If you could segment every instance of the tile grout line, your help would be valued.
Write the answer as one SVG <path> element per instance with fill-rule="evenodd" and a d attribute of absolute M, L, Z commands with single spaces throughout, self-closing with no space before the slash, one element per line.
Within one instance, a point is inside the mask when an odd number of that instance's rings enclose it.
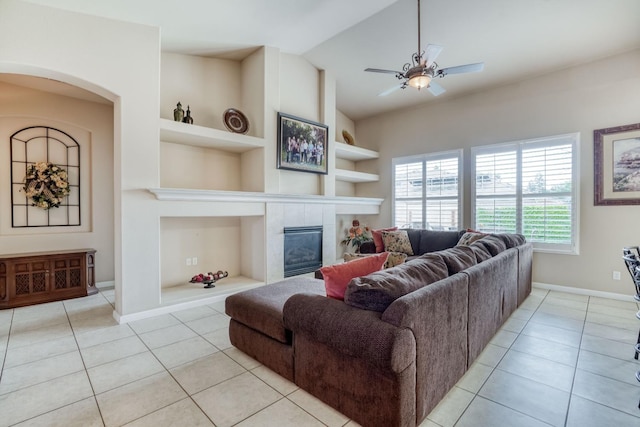
<path fill-rule="evenodd" d="M 518 335 L 514 341 L 510 344 L 505 353 L 501 356 L 499 360 L 494 367 L 487 365 L 482 364 L 491 368 L 491 372 L 479 387 L 477 392 L 475 392 L 473 397 L 459 416 L 454 423 L 454 426 L 458 424 L 473 402 L 478 398 L 485 399 L 492 402 L 524 415 L 531 418 L 537 419 L 514 409 L 500 403 L 487 398 L 479 394 L 481 390 L 494 372 L 497 370 L 500 363 L 504 358 L 513 345 L 517 339 L 522 333 L 522 332 L 526 327 L 533 316 L 533 315 L 527 319 L 525 324 L 521 330 L 517 333 Z M 545 295 L 534 311 L 534 314 L 542 303 L 548 294 L 548 290 Z M 515 312 L 515 310 L 513 311 L 501 326 L 499 331 L 504 325 L 511 317 Z M 476 361 L 473 363 L 481 363 Z M 516 310 L 519 308 L 517 306 Z M 513 332 L 512 330 L 508 332 Z M 504 348 L 506 347 L 501 347 Z M 428 420 L 428 415 L 427 418 Z M 429 420 L 432 421 L 434 420 Z"/>
<path fill-rule="evenodd" d="M 4 368 L 8 354 L 9 348 L 9 343 L 11 332 L 11 331 L 13 324 L 13 319 L 15 315 L 15 310 L 11 308 L 11 318 L 9 322 L 9 328 L 7 332 L 6 342 L 5 346 L 4 355 L 2 359 L 2 363 L 0 366 L 0 381 L 1 383 L 2 379 L 4 372 Z"/>
<path fill-rule="evenodd" d="M 575 366 L 573 369 L 573 376 L 569 393 L 569 397 L 565 414 L 564 425 L 566 427 L 568 423 L 571 404 L 574 395 L 573 391 L 578 368 L 578 364 L 580 359 L 580 354 L 582 350 L 582 343 L 584 336 L 585 332 L 585 328 L 589 311 L 589 306 L 591 301 L 591 297 L 588 297 L 586 310 L 585 311 L 585 316 L 583 321 L 582 328 L 580 335 L 580 341 L 578 345 L 578 350 L 575 362 Z"/>

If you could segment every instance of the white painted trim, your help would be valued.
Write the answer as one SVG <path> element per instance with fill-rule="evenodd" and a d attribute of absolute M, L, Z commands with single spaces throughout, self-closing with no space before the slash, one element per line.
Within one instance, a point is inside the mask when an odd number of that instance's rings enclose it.
<path fill-rule="evenodd" d="M 102 282 L 96 282 L 95 286 L 100 290 L 108 290 L 115 287 L 115 281 L 104 281 Z"/>
<path fill-rule="evenodd" d="M 339 204 L 356 205 L 372 205 L 379 206 L 385 200 L 380 198 L 344 197 L 335 197 L 311 195 L 277 194 L 250 192 L 245 192 L 209 190 L 178 189 L 172 188 L 149 188 L 148 191 L 155 195 L 156 199 L 160 200 L 177 201 L 205 201 L 228 202 L 237 202 L 246 203 L 250 202 L 273 203 L 281 203 L 330 204 L 335 205 Z"/>
<path fill-rule="evenodd" d="M 558 285 L 535 282 L 533 282 L 532 287 L 536 288 L 568 293 L 582 295 L 625 301 L 630 302 L 636 302 L 632 295 L 619 294 L 615 293 L 592 290 Z"/>

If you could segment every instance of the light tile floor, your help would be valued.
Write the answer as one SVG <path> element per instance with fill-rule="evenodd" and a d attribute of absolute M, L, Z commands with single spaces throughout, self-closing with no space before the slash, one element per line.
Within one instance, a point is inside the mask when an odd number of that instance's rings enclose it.
<path fill-rule="evenodd" d="M 113 290 L 103 290 L 100 294 L 84 298 L 0 311 L 0 426 L 239 426 L 357 426 L 353 422 L 231 346 L 228 339 L 228 320 L 222 302 L 118 326 L 112 317 Z M 640 307 L 634 303 L 534 289 L 532 294 L 510 318 L 467 373 L 423 422 L 422 427 L 475 426 L 640 426 L 640 385 L 634 375 L 640 366 L 632 357 L 640 323 L 634 316 Z"/>

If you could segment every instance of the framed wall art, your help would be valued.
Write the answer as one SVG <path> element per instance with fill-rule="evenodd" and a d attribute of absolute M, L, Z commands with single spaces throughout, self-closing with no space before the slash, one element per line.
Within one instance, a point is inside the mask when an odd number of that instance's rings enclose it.
<path fill-rule="evenodd" d="M 328 148 L 328 126 L 315 122 L 278 112 L 278 149 L 277 168 L 322 174 L 328 174 L 327 156 Z"/>
<path fill-rule="evenodd" d="M 630 125 L 594 130 L 594 205 L 635 205 L 640 204 L 640 123 Z"/>

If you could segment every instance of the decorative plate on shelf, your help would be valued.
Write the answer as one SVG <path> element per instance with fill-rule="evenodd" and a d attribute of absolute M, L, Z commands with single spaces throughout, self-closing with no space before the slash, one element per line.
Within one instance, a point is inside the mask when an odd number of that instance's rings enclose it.
<path fill-rule="evenodd" d="M 345 143 L 346 143 L 349 145 L 355 145 L 355 142 L 353 137 L 347 130 L 343 130 L 342 133 Z"/>
<path fill-rule="evenodd" d="M 223 119 L 225 125 L 227 129 L 231 132 L 237 133 L 246 134 L 249 129 L 249 123 L 246 117 L 242 112 L 238 110 L 233 108 L 229 108 L 224 112 Z"/>

